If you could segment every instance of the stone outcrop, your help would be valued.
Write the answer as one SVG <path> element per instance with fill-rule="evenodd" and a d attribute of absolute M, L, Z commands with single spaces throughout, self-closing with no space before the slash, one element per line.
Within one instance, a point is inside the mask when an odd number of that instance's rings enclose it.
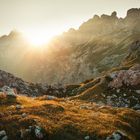
<path fill-rule="evenodd" d="M 127 12 L 127 14 L 126 18 L 140 18 L 140 8 L 131 8 L 133 9 L 129 9 Z"/>
<path fill-rule="evenodd" d="M 138 87 L 140 84 L 140 65 L 136 65 L 134 66 L 128 70 L 122 70 L 112 73 L 113 76 L 114 74 L 113 80 L 109 83 L 109 87 L 114 88 L 120 88 L 124 86 L 129 87 Z"/>
<path fill-rule="evenodd" d="M 81 85 L 68 85 L 64 86 L 60 85 L 56 85 L 52 86 L 47 84 L 37 83 L 33 83 L 27 82 L 23 80 L 20 78 L 16 77 L 12 74 L 8 73 L 4 71 L 0 70 L 0 92 L 5 93 L 6 93 L 7 96 L 16 96 L 16 94 L 21 94 L 29 96 L 34 96 L 51 95 L 51 96 L 46 97 L 49 99 L 54 98 L 56 98 L 52 96 L 63 97 L 65 97 L 74 95 L 75 94 L 71 94 L 71 91 L 76 88 L 80 86 Z"/>

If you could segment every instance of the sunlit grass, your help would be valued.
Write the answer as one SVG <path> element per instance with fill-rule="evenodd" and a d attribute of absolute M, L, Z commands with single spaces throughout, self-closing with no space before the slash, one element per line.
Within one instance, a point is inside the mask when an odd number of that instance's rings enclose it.
<path fill-rule="evenodd" d="M 41 100 L 38 98 L 34 98 L 23 96 L 17 96 L 16 101 L 16 103 L 11 106 L 4 105 L 0 106 L 0 111 L 3 112 L 5 117 L 0 118 L 0 122 L 6 125 L 0 125 L 0 129 L 4 129 L 8 131 L 13 138 L 19 129 L 29 128 L 27 127 L 35 124 L 40 125 L 44 128 L 47 133 L 49 133 L 52 140 L 55 139 L 59 138 L 62 134 L 66 136 L 64 137 L 68 137 L 70 132 L 74 137 L 75 138 L 79 136 L 79 135 L 83 137 L 86 135 L 93 135 L 98 137 L 99 135 L 99 138 L 103 138 L 110 134 L 116 130 L 120 129 L 128 134 L 128 135 L 131 139 L 136 138 L 133 136 L 136 136 L 137 132 L 140 128 L 140 119 L 139 121 L 140 114 L 136 113 L 136 112 L 129 109 L 117 109 L 110 107 L 99 108 L 94 104 L 89 104 L 89 103 L 78 100 L 73 101 L 57 100 Z M 82 105 L 88 106 L 92 109 L 80 109 L 81 104 Z M 19 110 L 15 109 L 16 104 L 19 104 L 23 107 Z M 24 118 L 22 118 L 22 113 L 26 113 L 28 115 Z M 12 125 L 16 126 L 10 131 Z M 133 128 L 135 128 L 135 132 L 134 133 Z"/>

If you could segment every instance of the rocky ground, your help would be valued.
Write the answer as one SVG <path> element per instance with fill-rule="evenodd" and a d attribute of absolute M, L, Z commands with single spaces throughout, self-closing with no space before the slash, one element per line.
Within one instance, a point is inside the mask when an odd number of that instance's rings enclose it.
<path fill-rule="evenodd" d="M 39 96 L 47 94 L 48 95 L 53 95 L 59 97 L 63 97 L 70 96 L 66 91 L 74 87 L 79 87 L 79 85 L 75 85 L 63 86 L 62 88 L 62 85 L 53 86 L 46 84 L 36 83 L 36 84 L 28 82 L 26 82 L 20 78 L 18 78 L 11 74 L 4 71 L 0 70 L 0 87 L 2 87 L 7 86 L 16 90 L 17 94 L 19 93 L 22 94 L 29 96 Z"/>

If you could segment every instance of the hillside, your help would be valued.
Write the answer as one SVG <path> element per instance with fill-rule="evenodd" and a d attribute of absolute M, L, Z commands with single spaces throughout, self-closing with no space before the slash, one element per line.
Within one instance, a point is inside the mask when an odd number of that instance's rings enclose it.
<path fill-rule="evenodd" d="M 119 67 L 115 67 L 99 77 L 87 80 L 79 84 L 68 85 L 64 87 L 55 87 L 47 85 L 41 84 L 36 84 L 28 82 L 23 81 L 22 79 L 18 78 L 11 74 L 0 70 L 0 132 L 0 139 L 3 140 L 7 139 L 12 140 L 40 140 L 85 140 L 140 140 L 140 60 L 140 40 L 132 43 L 129 47 L 129 52 L 125 58 L 124 58 Z"/>
<path fill-rule="evenodd" d="M 140 9 L 134 8 L 127 11 L 126 17 L 122 18 L 117 18 L 117 12 L 114 12 L 110 15 L 101 15 L 100 17 L 97 15 L 85 22 L 77 30 L 71 29 L 59 36 L 57 36 L 47 45 L 39 49 L 33 49 L 29 43 L 25 41 L 25 38 L 19 33 L 15 31 L 12 32 L 8 35 L 0 38 L 0 69 L 4 70 L 14 74 L 19 77 L 27 81 L 33 82 L 46 83 L 50 85 L 57 85 L 64 84 L 79 83 L 84 80 L 99 76 L 101 74 L 103 74 L 111 68 L 115 67 L 120 65 L 122 59 L 127 55 L 128 51 L 128 47 L 135 41 L 139 40 L 140 34 L 140 26 L 139 28 L 140 20 Z M 24 68 L 22 67 L 24 64 Z"/>
<path fill-rule="evenodd" d="M 35 98 L 20 96 L 16 96 L 13 101 L 13 97 L 8 96 L 7 98 L 0 95 L 0 100 L 5 100 L 5 102 L 1 104 L 0 109 L 0 136 L 1 140 L 14 140 L 12 139 L 19 140 L 65 140 L 109 140 L 140 140 L 140 134 L 139 132 L 140 128 L 140 113 L 130 109 L 120 108 L 113 108 L 109 106 L 103 106 L 93 103 L 89 103 L 81 101 L 75 100 L 71 101 L 66 99 L 62 99 L 48 100 L 42 97 L 40 98 Z"/>

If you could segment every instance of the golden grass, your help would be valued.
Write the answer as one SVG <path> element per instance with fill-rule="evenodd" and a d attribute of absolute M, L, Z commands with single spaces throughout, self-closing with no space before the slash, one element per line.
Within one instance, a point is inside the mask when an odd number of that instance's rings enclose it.
<path fill-rule="evenodd" d="M 27 128 L 31 125 L 38 125 L 45 129 L 47 136 L 46 140 L 59 140 L 63 139 L 70 140 L 83 140 L 84 136 L 89 135 L 93 139 L 98 138 L 102 140 L 107 136 L 116 130 L 120 130 L 124 132 L 128 135 L 131 140 L 135 140 L 140 139 L 140 133 L 139 135 L 140 127 L 140 114 L 132 110 L 128 109 L 116 109 L 108 106 L 102 107 L 102 108 L 93 103 L 93 104 L 78 100 L 60 100 L 56 101 L 52 100 L 39 100 L 23 96 L 17 96 L 17 103 L 22 105 L 23 107 L 22 109 L 18 110 L 12 106 L 6 105 L 0 106 L 0 111 L 3 115 L 0 119 L 0 130 L 5 129 L 8 135 L 12 139 L 19 139 L 18 136 L 19 130 Z M 23 112 L 27 114 L 27 117 L 22 117 Z M 87 106 L 87 109 L 81 108 L 81 106 Z"/>

